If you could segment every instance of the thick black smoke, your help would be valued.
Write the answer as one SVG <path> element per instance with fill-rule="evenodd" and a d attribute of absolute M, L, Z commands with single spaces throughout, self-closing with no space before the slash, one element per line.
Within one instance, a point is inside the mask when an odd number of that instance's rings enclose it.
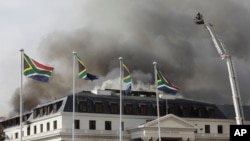
<path fill-rule="evenodd" d="M 122 56 L 125 62 L 132 72 L 133 82 L 140 85 L 148 85 L 153 84 L 153 67 L 152 62 L 157 61 L 159 67 L 173 83 L 180 87 L 180 93 L 185 97 L 215 103 L 232 103 L 231 90 L 228 78 L 228 74 L 225 62 L 221 60 L 213 45 L 208 33 L 203 26 L 198 26 L 193 23 L 193 19 L 197 12 L 201 12 L 205 18 L 205 21 L 214 24 L 214 33 L 218 34 L 234 59 L 242 98 L 244 103 L 249 103 L 248 90 L 250 71 L 249 65 L 250 59 L 249 55 L 250 51 L 250 31 L 249 26 L 250 20 L 249 16 L 250 12 L 247 8 L 233 1 L 226 0 L 214 1 L 206 1 L 190 0 L 186 1 L 166 0 L 158 0 L 154 1 L 148 0 L 130 0 L 122 1 L 112 0 L 106 1 L 93 0 L 82 6 L 82 20 L 85 26 L 81 29 L 69 32 L 57 31 L 50 34 L 41 41 L 39 52 L 44 57 L 44 61 L 49 62 L 54 65 L 55 71 L 49 84 L 43 84 L 30 80 L 25 85 L 24 103 L 29 103 L 29 105 L 25 104 L 26 111 L 35 106 L 41 101 L 63 96 L 70 93 L 72 86 L 72 51 L 76 51 L 78 55 L 84 62 L 89 72 L 99 75 L 101 79 L 93 82 L 79 81 L 78 88 L 91 90 L 97 85 L 101 85 L 104 81 L 119 78 L 119 62 L 118 57 Z M 14 109 L 18 111 L 18 92 L 13 98 Z"/>

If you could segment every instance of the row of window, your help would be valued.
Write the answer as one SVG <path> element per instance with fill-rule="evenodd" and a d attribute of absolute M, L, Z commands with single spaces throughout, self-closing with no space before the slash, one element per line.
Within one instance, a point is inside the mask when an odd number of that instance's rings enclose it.
<path fill-rule="evenodd" d="M 223 134 L 223 126 L 221 125 L 217 125 L 217 133 L 219 134 Z M 207 134 L 211 133 L 210 129 L 210 125 L 205 125 L 204 129 L 205 127 L 205 133 Z M 203 130 L 203 128 L 199 129 L 202 130 Z M 197 130 L 194 132 L 197 133 Z"/>
<path fill-rule="evenodd" d="M 57 128 L 57 121 L 53 121 L 53 130 L 56 130 Z M 50 131 L 50 122 L 48 122 L 46 123 L 47 127 L 46 125 L 46 131 Z M 45 124 L 40 124 L 40 133 L 44 132 L 44 131 L 43 128 L 44 130 L 43 125 Z M 33 127 L 34 134 L 38 133 L 37 132 L 37 126 L 36 125 L 34 126 Z M 30 135 L 30 125 L 27 129 L 27 135 Z"/>
<path fill-rule="evenodd" d="M 192 114 L 193 113 L 193 116 L 198 117 L 202 117 L 203 115 L 203 109 L 194 107 L 193 109 L 189 108 L 191 107 L 179 106 L 181 112 L 179 113 L 182 115 L 176 114 L 178 113 L 177 109 L 173 106 L 169 106 L 168 109 L 168 113 L 170 113 L 178 115 L 184 117 L 189 117 L 191 112 Z M 81 112 L 88 112 L 87 103 L 87 101 L 80 101 L 78 105 L 78 111 Z M 119 112 L 119 107 L 118 103 L 110 103 L 110 113 L 113 114 L 118 114 Z M 141 115 L 148 115 L 148 105 L 146 104 L 140 104 L 139 107 L 139 111 Z M 124 108 L 124 113 L 122 114 L 134 114 L 133 105 L 134 104 L 126 104 Z M 103 111 L 103 103 L 101 102 L 95 102 L 94 105 L 94 109 L 96 113 L 102 113 Z M 206 109 L 207 117 L 210 118 L 215 118 L 215 109 L 213 108 L 208 108 Z M 157 114 L 157 108 L 155 104 L 154 107 L 154 114 Z M 162 116 L 163 109 L 162 106 L 159 106 L 160 112 Z M 192 113 L 191 110 L 193 111 Z"/>
<path fill-rule="evenodd" d="M 45 132 L 44 127 L 44 125 L 46 125 L 46 131 L 50 131 L 50 122 L 48 122 L 45 124 L 40 124 L 40 133 Z M 89 130 L 96 130 L 96 120 L 89 120 Z M 105 130 L 112 130 L 112 122 L 110 121 L 106 121 L 104 122 Z M 80 120 L 76 120 L 74 121 L 75 127 L 75 129 L 80 129 Z M 36 125 L 34 126 L 33 127 L 33 134 L 37 134 L 38 133 L 37 130 L 38 126 Z M 56 130 L 57 128 L 57 121 L 55 121 L 57 120 L 53 121 L 53 130 Z M 27 128 L 27 136 L 31 135 L 31 128 L 29 125 Z M 18 136 L 18 132 L 15 133 L 15 137 L 17 140 Z M 122 130 L 124 130 L 124 122 L 122 122 Z"/>
<path fill-rule="evenodd" d="M 215 109 L 211 107 L 210 108 L 206 108 L 205 112 L 204 114 L 204 109 L 202 108 L 192 107 L 194 108 L 180 106 L 179 107 L 181 111 L 180 115 L 179 116 L 185 117 L 189 117 L 190 115 L 190 113 L 192 113 L 194 117 L 203 117 L 214 118 L 216 117 L 215 113 Z M 174 114 L 179 115 L 175 113 L 178 113 L 176 108 L 173 106 L 169 106 L 168 109 L 168 113 Z M 207 115 L 204 115 L 205 114 Z"/>
<path fill-rule="evenodd" d="M 184 117 L 189 117 L 191 112 L 192 114 L 193 112 L 193 116 L 197 117 L 201 117 L 205 116 L 203 114 L 204 108 L 200 108 L 195 106 L 181 106 L 181 105 L 177 107 L 172 105 L 169 105 L 168 109 L 168 113 L 170 113 Z M 33 114 L 33 118 L 40 117 L 47 115 L 51 113 L 56 113 L 61 106 L 62 105 L 62 101 L 58 101 L 58 102 L 36 109 L 34 109 Z M 81 100 L 76 103 L 78 103 L 76 108 L 78 112 L 89 112 L 88 109 L 88 101 L 86 100 Z M 93 101 L 94 105 L 94 112 L 98 113 L 102 113 L 104 109 L 103 106 L 103 102 L 99 101 Z M 119 114 L 119 103 L 114 102 L 109 104 L 111 114 Z M 149 106 L 148 104 L 139 104 L 139 111 L 141 115 L 148 115 L 149 111 L 148 112 Z M 122 114 L 134 114 L 134 108 L 132 103 L 127 103 L 124 108 L 124 113 Z M 206 108 L 206 117 L 211 118 L 215 118 L 215 109 L 211 107 L 210 108 Z M 159 106 L 161 115 L 165 114 L 161 105 Z M 156 105 L 154 105 L 154 114 L 157 114 Z M 180 109 L 180 114 L 179 112 Z"/>
<path fill-rule="evenodd" d="M 56 113 L 62 104 L 62 101 L 58 102 L 53 104 L 47 105 L 43 107 L 36 109 L 33 110 L 33 118 L 40 117 L 45 116 L 43 115 L 48 115 L 52 113 Z"/>
<path fill-rule="evenodd" d="M 207 108 L 205 112 L 207 113 L 204 116 L 204 109 L 199 108 L 195 108 L 191 109 L 190 107 L 185 107 L 179 106 L 180 112 L 176 107 L 172 106 L 168 106 L 168 113 L 170 114 L 174 114 L 178 116 L 185 117 L 202 117 L 215 118 L 215 109 L 213 108 Z M 33 116 L 34 118 L 39 117 L 53 113 L 57 112 L 60 106 L 61 106 L 61 102 L 59 102 L 52 105 L 48 105 L 34 110 L 33 112 Z M 14 118 L 3 123 L 4 127 L 9 127 L 13 126 L 21 124 L 20 123 L 19 118 Z M 147 115 L 149 114 L 149 110 L 148 105 L 144 104 L 139 104 L 139 109 L 140 115 Z M 87 101 L 80 101 L 78 104 L 78 111 L 81 112 L 88 112 L 87 103 Z M 133 115 L 135 111 L 134 112 L 133 104 L 126 104 L 124 108 L 124 113 L 122 114 Z M 118 103 L 110 103 L 110 113 L 113 114 L 119 114 L 119 107 Z M 95 102 L 94 109 L 96 113 L 102 113 L 103 111 L 103 106 L 102 102 Z M 160 111 L 160 115 L 164 115 L 165 113 L 162 106 L 159 107 Z M 157 113 L 157 108 L 155 104 L 154 107 L 153 111 L 156 116 Z M 25 115 L 27 116 L 24 116 L 24 121 L 27 120 L 29 115 Z"/>
<path fill-rule="evenodd" d="M 50 128 L 50 122 L 45 123 L 47 124 L 40 124 L 40 133 L 47 131 L 48 131 L 52 130 Z M 38 133 L 37 130 L 38 126 L 36 125 L 34 126 L 33 127 L 33 134 L 37 134 Z M 56 130 L 57 128 L 57 121 L 55 121 L 57 120 L 53 121 L 53 130 Z M 27 128 L 27 136 L 31 135 L 31 128 L 29 125 Z M 20 132 L 16 132 L 15 134 L 15 138 L 18 138 L 18 133 Z M 46 130 L 44 130 L 44 125 L 46 125 Z"/>
<path fill-rule="evenodd" d="M 96 121 L 94 120 L 89 120 L 89 130 L 96 130 Z M 112 130 L 112 122 L 110 121 L 106 121 L 104 122 L 105 130 Z M 80 120 L 75 120 L 74 125 L 75 123 L 74 127 L 75 125 L 75 129 L 80 129 Z M 122 130 L 124 130 L 124 122 L 122 122 Z"/>
<path fill-rule="evenodd" d="M 94 120 L 89 120 L 89 130 L 96 130 L 96 121 Z M 110 121 L 106 121 L 104 122 L 105 130 L 112 130 L 112 122 Z M 222 125 L 218 125 L 217 128 L 217 133 L 219 134 L 223 134 L 223 127 Z M 80 129 L 80 120 L 75 120 L 74 123 L 75 129 Z M 210 129 L 210 125 L 205 125 L 205 133 L 209 134 L 211 132 Z M 57 120 L 53 121 L 53 129 L 56 130 L 57 128 L 57 121 L 55 121 Z M 47 122 L 46 125 L 46 131 L 50 131 L 50 122 Z M 44 132 L 44 124 L 40 124 L 40 133 Z M 37 134 L 37 126 L 35 126 L 37 125 L 33 126 L 33 131 L 34 133 L 32 134 Z M 30 127 L 31 126 L 27 127 L 27 135 L 28 137 L 31 133 L 30 134 L 31 129 L 30 131 Z M 18 132 L 15 133 L 15 137 L 17 140 L 18 136 Z M 124 122 L 122 122 L 122 130 L 124 130 Z M 199 129 L 202 130 L 203 130 L 203 128 Z M 197 130 L 194 132 L 197 133 Z"/>
<path fill-rule="evenodd" d="M 78 105 L 78 111 L 81 112 L 88 112 L 87 103 L 87 101 L 80 101 Z M 113 114 L 119 114 L 119 107 L 118 103 L 110 103 L 110 113 Z M 103 103 L 101 102 L 95 102 L 94 105 L 94 109 L 96 113 L 102 113 L 103 111 Z M 133 104 L 126 104 L 124 108 L 124 114 L 133 114 Z M 147 115 L 148 113 L 148 105 L 144 104 L 141 104 L 140 107 L 140 114 L 143 115 Z M 154 107 L 155 109 L 155 115 L 156 113 L 156 106 Z"/>

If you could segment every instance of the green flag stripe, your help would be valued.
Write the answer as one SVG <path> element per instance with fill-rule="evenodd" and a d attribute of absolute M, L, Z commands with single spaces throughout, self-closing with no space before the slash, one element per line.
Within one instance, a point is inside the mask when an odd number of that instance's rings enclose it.
<path fill-rule="evenodd" d="M 36 73 L 37 74 L 45 75 L 47 76 L 51 76 L 51 72 L 49 71 L 47 71 L 36 68 L 34 64 L 33 63 L 32 59 L 30 58 L 24 53 L 24 75 L 28 76 Z"/>
<path fill-rule="evenodd" d="M 78 75 L 80 79 L 83 79 L 87 77 L 87 70 L 85 66 L 84 65 L 83 61 L 77 56 L 78 66 L 79 67 L 79 71 Z"/>

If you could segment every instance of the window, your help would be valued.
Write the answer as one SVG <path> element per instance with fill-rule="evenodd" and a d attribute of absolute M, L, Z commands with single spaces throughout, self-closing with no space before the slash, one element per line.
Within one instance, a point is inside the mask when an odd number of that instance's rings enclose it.
<path fill-rule="evenodd" d="M 112 130 L 111 121 L 105 121 L 105 130 Z"/>
<path fill-rule="evenodd" d="M 47 108 L 48 114 L 50 114 L 52 110 L 52 105 L 49 105 Z"/>
<path fill-rule="evenodd" d="M 222 125 L 218 125 L 217 129 L 218 127 L 218 134 L 222 134 L 223 132 L 223 126 Z"/>
<path fill-rule="evenodd" d="M 118 108 L 118 104 L 116 103 L 111 103 L 110 106 L 110 110 L 112 114 L 118 114 L 119 112 Z"/>
<path fill-rule="evenodd" d="M 215 118 L 215 112 L 214 108 L 209 108 L 208 111 L 208 117 L 211 118 Z"/>
<path fill-rule="evenodd" d="M 194 108 L 195 117 L 202 117 L 202 109 L 200 108 Z"/>
<path fill-rule="evenodd" d="M 126 104 L 125 109 L 125 114 L 132 114 L 133 112 L 133 105 L 131 104 Z"/>
<path fill-rule="evenodd" d="M 55 103 L 54 103 L 52 107 L 53 109 L 53 113 L 56 113 L 61 106 L 62 105 L 62 101 L 59 102 Z"/>
<path fill-rule="evenodd" d="M 78 108 L 79 112 L 87 112 L 87 101 L 80 101 L 78 105 Z"/>
<path fill-rule="evenodd" d="M 43 130 L 43 124 L 40 124 L 40 131 L 42 134 Z"/>
<path fill-rule="evenodd" d="M 162 115 L 163 115 L 163 112 L 162 107 L 163 106 L 159 105 L 159 114 Z M 157 105 L 155 105 L 154 110 L 156 116 L 157 114 Z"/>
<path fill-rule="evenodd" d="M 16 132 L 15 135 L 15 139 L 19 138 L 18 137 L 18 132 Z"/>
<path fill-rule="evenodd" d="M 28 117 L 29 116 L 24 116 L 23 121 L 27 121 Z"/>
<path fill-rule="evenodd" d="M 18 125 L 20 120 L 21 119 L 16 118 L 18 119 L 15 119 L 11 122 L 14 122 L 11 124 L 15 125 Z"/>
<path fill-rule="evenodd" d="M 27 127 L 27 135 L 30 135 L 30 127 L 31 126 Z"/>
<path fill-rule="evenodd" d="M 124 122 L 123 120 L 121 124 L 122 130 L 123 132 L 124 130 Z"/>
<path fill-rule="evenodd" d="M 210 133 L 210 125 L 205 125 L 205 133 Z"/>
<path fill-rule="evenodd" d="M 57 129 L 57 121 L 54 121 L 53 124 L 54 130 Z"/>
<path fill-rule="evenodd" d="M 90 120 L 89 123 L 89 129 L 94 130 L 96 129 L 96 121 L 94 120 Z"/>
<path fill-rule="evenodd" d="M 33 110 L 33 118 L 36 118 L 37 114 L 37 111 L 35 110 Z"/>
<path fill-rule="evenodd" d="M 80 129 L 80 120 L 76 120 L 74 121 L 75 127 L 75 129 Z"/>
<path fill-rule="evenodd" d="M 38 133 L 37 132 L 37 129 L 35 125 L 34 127 L 34 134 Z"/>
<path fill-rule="evenodd" d="M 102 111 L 102 103 L 100 102 L 96 102 L 95 105 L 95 112 L 97 113 L 101 113 Z"/>
<path fill-rule="evenodd" d="M 36 117 L 39 117 L 40 115 L 40 110 L 38 109 L 36 109 Z"/>
<path fill-rule="evenodd" d="M 47 131 L 51 130 L 50 129 L 50 124 L 51 123 L 47 122 Z"/>
<path fill-rule="evenodd" d="M 169 106 L 168 110 L 168 114 L 174 114 L 175 112 L 174 106 Z"/>
<path fill-rule="evenodd" d="M 182 107 L 182 116 L 184 117 L 188 117 L 190 112 L 189 108 L 187 107 Z"/>
<path fill-rule="evenodd" d="M 56 113 L 57 111 L 57 104 L 55 104 L 57 103 L 53 104 L 53 113 Z"/>
<path fill-rule="evenodd" d="M 39 109 L 40 115 L 41 118 L 44 114 L 43 111 L 43 108 L 41 108 Z"/>
<path fill-rule="evenodd" d="M 197 113 L 198 117 L 202 117 L 202 109 L 198 108 L 200 109 L 197 109 Z"/>
<path fill-rule="evenodd" d="M 45 106 L 44 109 L 44 115 L 48 115 L 48 106 Z"/>
<path fill-rule="evenodd" d="M 140 108 L 141 115 L 147 115 L 147 105 L 141 105 Z"/>

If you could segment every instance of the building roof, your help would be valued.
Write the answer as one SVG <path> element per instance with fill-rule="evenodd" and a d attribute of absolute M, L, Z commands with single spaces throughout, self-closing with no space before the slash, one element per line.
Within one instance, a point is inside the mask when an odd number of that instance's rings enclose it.
<path fill-rule="evenodd" d="M 160 112 L 160 116 L 163 116 L 167 114 L 173 114 L 179 117 L 196 118 L 202 118 L 225 119 L 234 119 L 234 110 L 232 105 L 217 105 L 183 98 L 169 99 L 165 99 L 159 98 Z M 76 106 L 75 112 L 82 113 L 87 113 L 110 114 L 119 114 L 120 97 L 119 90 L 101 90 L 96 94 L 94 94 L 89 91 L 82 91 L 75 94 L 75 102 Z M 156 100 L 155 93 L 153 92 L 133 91 L 131 95 L 127 96 L 123 95 L 122 103 L 123 107 L 123 115 L 140 116 L 150 116 L 157 117 Z M 69 95 L 64 97 L 41 104 L 33 108 L 29 114 L 23 115 L 26 116 L 25 120 L 29 121 L 33 119 L 56 113 L 65 112 L 73 112 L 73 95 Z M 2 121 L 6 126 L 13 126 L 19 124 L 19 115 Z M 249 113 L 249 105 L 244 107 L 245 112 Z M 245 114 L 246 119 L 249 120 L 250 118 L 250 114 Z M 168 108 L 168 110 L 165 109 Z"/>
<path fill-rule="evenodd" d="M 162 122 L 171 118 L 173 118 L 179 122 L 176 123 L 181 123 L 186 125 L 186 127 L 192 127 L 193 129 L 194 125 L 190 123 L 185 120 L 184 119 L 172 114 L 168 114 L 168 115 L 163 116 L 159 118 L 159 120 L 161 123 L 162 125 Z M 157 123 L 158 123 L 158 119 L 154 119 L 154 120 L 148 122 L 142 125 L 138 126 L 139 128 L 146 127 L 154 126 L 158 126 Z M 175 128 L 177 127 L 175 123 Z M 162 126 L 161 124 L 160 126 Z"/>
<path fill-rule="evenodd" d="M 217 106 L 223 113 L 226 117 L 226 118 L 231 119 L 235 119 L 235 113 L 234 106 L 232 105 L 228 105 L 229 104 L 225 105 L 217 105 Z M 244 119 L 247 121 L 250 121 L 250 106 L 246 105 L 244 105 L 243 108 L 244 115 Z"/>

